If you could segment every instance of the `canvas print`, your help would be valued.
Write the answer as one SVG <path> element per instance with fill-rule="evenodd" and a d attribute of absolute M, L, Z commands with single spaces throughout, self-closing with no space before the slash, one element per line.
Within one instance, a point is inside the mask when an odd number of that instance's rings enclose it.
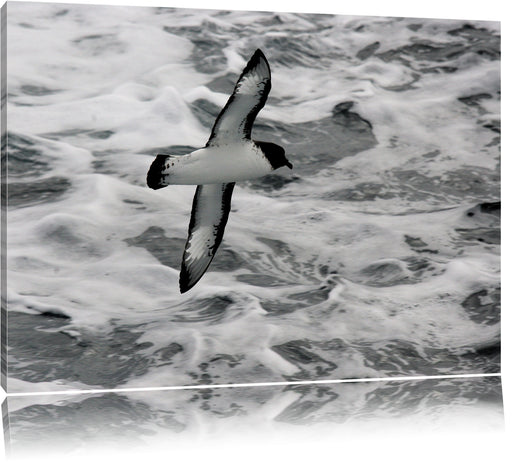
<path fill-rule="evenodd" d="M 2 379 L 9 392 L 310 381 L 361 378 L 500 373 L 500 23 L 485 21 L 134 7 L 15 2 L 2 8 L 2 223 Z"/>

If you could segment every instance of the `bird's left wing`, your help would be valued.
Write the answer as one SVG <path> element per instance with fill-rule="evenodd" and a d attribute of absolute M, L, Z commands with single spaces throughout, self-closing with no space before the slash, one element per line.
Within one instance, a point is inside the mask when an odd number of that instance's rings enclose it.
<path fill-rule="evenodd" d="M 238 142 L 244 139 L 250 139 L 252 127 L 257 114 L 264 105 L 271 88 L 271 77 L 269 63 L 259 48 L 253 55 L 242 72 L 227 103 L 218 116 L 213 127 L 211 134 L 206 146 L 226 144 L 232 142 Z"/>
<path fill-rule="evenodd" d="M 231 198 L 235 183 L 198 185 L 195 193 L 188 233 L 188 237 L 183 256 L 180 277 L 180 289 L 181 293 L 188 291 L 198 282 L 209 266 L 222 240 L 231 207 Z"/>

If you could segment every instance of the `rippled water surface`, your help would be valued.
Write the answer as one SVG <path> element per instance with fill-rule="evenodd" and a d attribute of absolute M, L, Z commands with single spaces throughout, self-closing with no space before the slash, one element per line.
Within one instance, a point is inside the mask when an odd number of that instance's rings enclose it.
<path fill-rule="evenodd" d="M 500 23 L 488 22 L 174 9 L 13 3 L 8 5 L 8 213 L 9 391 L 352 378 L 410 375 L 499 372 L 500 363 Z M 253 137 L 282 144 L 295 168 L 237 185 L 223 242 L 207 274 L 189 294 L 179 295 L 178 277 L 194 190 L 194 186 L 174 186 L 155 191 L 145 187 L 146 171 L 157 153 L 183 154 L 203 145 L 242 68 L 257 47 L 263 49 L 272 69 L 272 92 L 254 127 Z"/>

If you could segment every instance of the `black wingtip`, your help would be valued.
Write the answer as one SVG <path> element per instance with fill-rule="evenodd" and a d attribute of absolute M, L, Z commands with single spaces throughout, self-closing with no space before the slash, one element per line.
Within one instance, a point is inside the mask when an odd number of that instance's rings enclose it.
<path fill-rule="evenodd" d="M 180 293 L 183 294 L 187 292 L 195 286 L 202 278 L 206 272 L 210 265 L 216 252 L 214 249 L 212 259 L 200 274 L 195 273 L 189 269 L 183 259 L 182 262 L 181 269 L 179 279 L 179 283 Z"/>
<path fill-rule="evenodd" d="M 146 180 L 148 187 L 156 190 L 167 186 L 166 184 L 163 184 L 163 176 L 162 172 L 166 167 L 165 163 L 168 156 L 159 154 L 155 159 L 151 165 L 148 171 Z"/>
<path fill-rule="evenodd" d="M 179 281 L 179 285 L 180 293 L 183 294 L 192 288 L 192 287 L 189 283 L 189 277 L 184 272 L 182 267 L 180 274 Z"/>
<path fill-rule="evenodd" d="M 187 292 L 194 287 L 199 280 L 200 278 L 194 281 L 192 281 L 189 273 L 186 269 L 182 263 L 182 266 L 179 279 L 179 283 L 180 293 L 183 294 Z"/>
<path fill-rule="evenodd" d="M 245 70 L 251 69 L 253 67 L 261 60 L 263 59 L 266 63 L 268 66 L 268 61 L 266 57 L 259 47 L 253 54 L 249 61 L 248 62 Z"/>

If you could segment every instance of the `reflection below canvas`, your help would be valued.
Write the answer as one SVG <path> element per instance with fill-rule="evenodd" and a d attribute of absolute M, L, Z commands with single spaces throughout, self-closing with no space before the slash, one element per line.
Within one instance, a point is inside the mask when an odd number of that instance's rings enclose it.
<path fill-rule="evenodd" d="M 494 433 L 504 428 L 500 377 L 474 377 L 462 379 L 395 381 L 326 385 L 298 385 L 249 387 L 151 392 L 109 393 L 90 395 L 9 397 L 3 408 L 9 424 L 5 430 L 6 446 L 13 456 L 87 454 L 91 451 L 117 450 L 122 452 L 147 448 L 166 448 L 170 450 L 177 445 L 210 444 L 220 441 L 277 441 L 281 439 L 332 438 L 345 439 L 371 433 L 375 438 L 405 434 L 411 437 L 431 433 L 475 432 Z"/>

